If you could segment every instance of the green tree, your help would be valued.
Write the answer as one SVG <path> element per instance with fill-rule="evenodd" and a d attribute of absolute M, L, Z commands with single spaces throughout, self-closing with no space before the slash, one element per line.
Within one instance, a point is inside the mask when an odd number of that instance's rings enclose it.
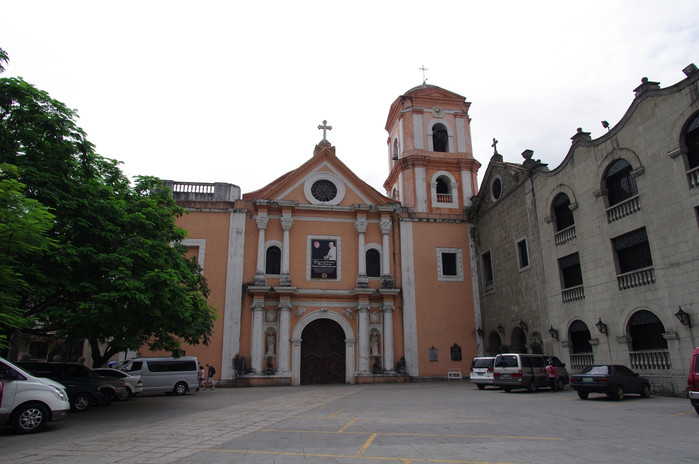
<path fill-rule="evenodd" d="M 17 180 L 17 166 L 0 163 L 0 289 L 0 348 L 8 348 L 8 336 L 31 325 L 31 320 L 22 309 L 20 302 L 31 295 L 31 288 L 24 279 L 21 271 L 23 262 L 36 260 L 48 249 L 50 242 L 47 232 L 51 227 L 53 216 L 38 201 L 26 198 L 23 193 L 25 186 Z"/>
<path fill-rule="evenodd" d="M 34 260 L 24 260 L 20 271 L 31 289 L 31 296 L 23 299 L 21 305 L 27 317 L 34 317 L 41 326 L 68 340 L 88 339 L 92 348 L 93 365 L 101 365 L 114 354 L 124 349 L 136 349 L 145 344 L 155 349 L 165 349 L 176 355 L 181 352 L 181 343 L 208 343 L 215 317 L 215 310 L 207 304 L 208 286 L 196 262 L 186 257 L 186 248 L 180 244 L 187 232 L 176 226 L 176 218 L 185 212 L 174 201 L 170 192 L 157 178 L 139 177 L 133 187 L 119 168 L 119 162 L 97 155 L 82 129 L 75 124 L 76 112 L 20 78 L 2 78 L 0 82 L 0 162 L 17 165 L 26 196 L 45 205 L 55 216 L 50 234 L 55 243 L 49 252 Z"/>

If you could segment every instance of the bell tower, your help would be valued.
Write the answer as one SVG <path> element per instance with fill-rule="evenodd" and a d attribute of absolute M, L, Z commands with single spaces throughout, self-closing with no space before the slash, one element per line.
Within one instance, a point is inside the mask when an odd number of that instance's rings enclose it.
<path fill-rule="evenodd" d="M 471 104 L 464 97 L 436 86 L 424 83 L 400 96 L 391 105 L 385 128 L 388 133 L 388 153 L 389 175 L 384 184 L 388 196 L 419 212 L 454 214 L 462 213 L 465 207 L 470 205 L 471 198 L 477 194 L 477 174 L 480 164 L 473 157 L 468 110 Z"/>

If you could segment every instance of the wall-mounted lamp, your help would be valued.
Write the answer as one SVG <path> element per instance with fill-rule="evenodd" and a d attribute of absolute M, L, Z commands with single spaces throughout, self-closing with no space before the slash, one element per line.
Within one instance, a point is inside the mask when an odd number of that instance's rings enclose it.
<path fill-rule="evenodd" d="M 482 338 L 484 331 L 483 333 L 483 329 L 479 327 L 476 332 L 477 332 L 478 336 L 481 336 Z"/>
<path fill-rule="evenodd" d="M 522 320 L 524 319 L 521 319 L 519 323 L 519 326 L 524 332 L 528 332 L 528 328 L 527 323 Z"/>
<path fill-rule="evenodd" d="M 502 333 L 500 334 L 505 334 L 505 330 L 503 326 L 500 324 L 498 324 L 497 328 L 498 332 Z"/>
<path fill-rule="evenodd" d="M 682 310 L 681 305 L 678 310 L 674 315 L 678 318 L 682 325 L 685 325 L 691 328 L 691 324 L 690 315 L 686 312 Z"/>
<path fill-rule="evenodd" d="M 558 332 L 555 328 L 554 330 L 552 324 L 548 330 L 548 332 L 553 339 L 558 340 L 559 336 Z"/>
<path fill-rule="evenodd" d="M 603 322 L 602 323 L 601 318 L 599 318 L 598 322 L 595 324 L 601 334 L 607 335 L 608 331 L 607 325 Z"/>

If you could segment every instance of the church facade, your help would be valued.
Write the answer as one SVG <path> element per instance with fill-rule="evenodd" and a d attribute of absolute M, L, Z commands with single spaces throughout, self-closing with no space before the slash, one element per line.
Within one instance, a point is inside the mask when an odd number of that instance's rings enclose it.
<path fill-rule="evenodd" d="M 189 212 L 177 224 L 189 232 L 185 244 L 199 261 L 211 290 L 209 300 L 219 313 L 210 345 L 186 346 L 186 354 L 217 366 L 217 380 L 242 385 L 289 385 L 335 383 L 395 382 L 413 378 L 446 378 L 450 370 L 466 370 L 477 349 L 469 227 L 465 210 L 476 193 L 478 164 L 471 150 L 469 104 L 465 98 L 436 86 L 422 84 L 397 98 L 390 107 L 386 125 L 388 141 L 385 155 L 389 169 L 384 196 L 355 175 L 337 156 L 335 147 L 328 141 L 330 127 L 322 123 L 323 137 L 307 161 L 257 191 L 244 193 L 232 183 L 207 184 L 167 181 L 177 202 Z"/>

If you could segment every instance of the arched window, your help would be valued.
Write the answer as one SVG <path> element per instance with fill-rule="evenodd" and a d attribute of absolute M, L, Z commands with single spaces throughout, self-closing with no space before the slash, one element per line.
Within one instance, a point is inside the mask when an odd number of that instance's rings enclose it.
<path fill-rule="evenodd" d="M 433 150 L 436 152 L 448 152 L 448 132 L 446 128 L 443 124 L 439 123 L 434 125 L 432 129 L 433 135 Z"/>
<path fill-rule="evenodd" d="M 449 180 L 443 177 L 441 177 L 437 179 L 437 184 L 436 188 L 437 194 L 450 194 L 450 185 Z"/>
<path fill-rule="evenodd" d="M 580 320 L 575 320 L 571 325 L 569 331 L 569 346 L 571 346 L 573 354 L 584 353 L 592 353 L 592 347 L 590 342 L 591 336 L 590 332 L 586 324 Z"/>
<path fill-rule="evenodd" d="M 393 160 L 396 161 L 399 159 L 399 148 L 398 141 L 397 137 L 394 141 L 393 148 Z"/>
<path fill-rule="evenodd" d="M 631 175 L 632 168 L 628 161 L 624 159 L 618 159 L 611 164 L 605 175 L 605 179 L 609 206 L 613 206 L 638 194 L 638 191 L 635 178 Z"/>
<path fill-rule="evenodd" d="M 368 277 L 380 277 L 380 255 L 378 250 L 374 249 L 370 249 L 366 251 L 366 271 Z"/>
<path fill-rule="evenodd" d="M 275 246 L 270 246 L 266 252 L 266 266 L 265 270 L 266 274 L 280 274 L 281 270 L 281 251 L 279 247 Z"/>
<path fill-rule="evenodd" d="M 570 208 L 570 198 L 564 193 L 560 193 L 553 199 L 553 205 L 556 227 L 557 232 L 574 225 L 574 218 L 573 213 Z"/>
<path fill-rule="evenodd" d="M 685 132 L 685 144 L 687 148 L 687 153 L 686 157 L 687 161 L 687 170 L 691 170 L 695 168 L 699 167 L 699 115 L 697 115 L 688 126 Z"/>
<path fill-rule="evenodd" d="M 631 318 L 629 322 L 629 334 L 632 339 L 632 351 L 667 349 L 667 341 L 662 335 L 665 331 L 664 326 L 658 317 L 649 311 L 642 310 L 635 313 Z"/>

